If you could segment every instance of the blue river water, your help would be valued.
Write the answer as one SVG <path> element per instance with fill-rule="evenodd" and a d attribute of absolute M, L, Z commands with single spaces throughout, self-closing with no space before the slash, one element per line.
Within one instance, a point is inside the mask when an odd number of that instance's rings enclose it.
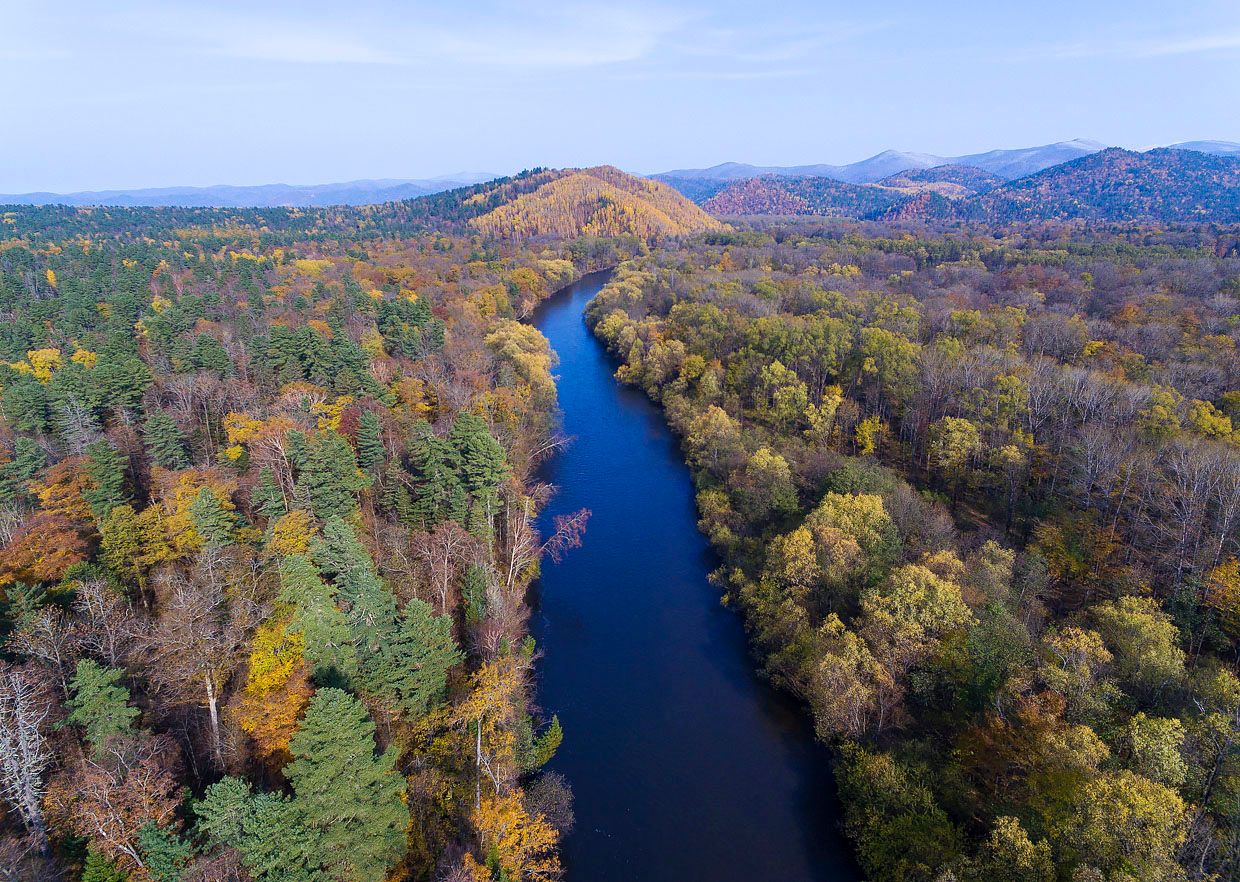
<path fill-rule="evenodd" d="M 614 363 L 584 325 L 583 309 L 607 278 L 595 273 L 543 303 L 534 319 L 558 355 L 557 380 L 564 431 L 575 440 L 544 467 L 543 475 L 558 491 L 544 514 L 544 533 L 553 516 L 586 507 L 593 511 L 583 543 L 557 564 L 546 560 L 535 594 L 534 634 L 544 654 L 539 663 L 538 702 L 548 714 L 559 714 L 566 738 L 551 766 L 566 775 L 575 792 L 576 828 L 562 843 L 568 882 L 837 882 L 859 878 L 847 843 L 838 830 L 838 809 L 827 749 L 815 741 L 805 711 L 757 677 L 739 615 L 723 607 L 707 575 L 718 563 L 696 526 L 693 485 L 676 441 L 657 408 L 638 390 L 622 386 L 613 378 Z"/>

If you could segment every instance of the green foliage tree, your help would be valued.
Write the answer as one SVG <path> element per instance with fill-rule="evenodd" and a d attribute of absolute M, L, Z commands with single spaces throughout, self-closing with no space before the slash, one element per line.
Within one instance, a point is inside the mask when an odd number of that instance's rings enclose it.
<path fill-rule="evenodd" d="M 147 874 L 151 877 L 152 882 L 181 882 L 194 853 L 193 847 L 174 831 L 149 822 L 139 830 L 138 837 L 138 846 L 143 856 Z"/>
<path fill-rule="evenodd" d="M 306 828 L 315 833 L 321 862 L 336 876 L 358 882 L 383 882 L 391 868 L 403 857 L 407 846 L 405 831 L 410 822 L 410 811 L 404 800 L 406 782 L 396 767 L 398 752 L 394 746 L 376 757 L 375 727 L 363 705 L 355 698 L 339 689 L 320 689 L 310 701 L 301 724 L 289 747 L 294 759 L 284 770 L 295 794 L 294 802 Z"/>
<path fill-rule="evenodd" d="M 65 702 L 69 712 L 63 724 L 81 726 L 87 740 L 98 754 L 102 753 L 109 738 L 132 731 L 134 722 L 139 717 L 139 710 L 129 705 L 130 693 L 128 688 L 119 684 L 125 673 L 121 670 L 102 667 L 92 659 L 82 659 L 77 664 L 75 674 L 69 685 L 72 696 Z"/>
<path fill-rule="evenodd" d="M 86 449 L 87 457 L 85 469 L 93 485 L 83 493 L 97 522 L 102 522 L 115 506 L 122 504 L 126 498 L 125 487 L 128 462 L 108 441 L 100 439 L 88 445 Z"/>
<path fill-rule="evenodd" d="M 171 416 L 161 409 L 156 408 L 151 410 L 143 428 L 143 437 L 145 446 L 152 462 L 160 467 L 173 470 L 187 468 L 190 463 L 184 435 Z"/>
<path fill-rule="evenodd" d="M 231 544 L 237 524 L 236 514 L 224 507 L 214 491 L 208 487 L 202 487 L 189 505 L 189 513 L 194 529 L 208 547 L 218 548 Z"/>
<path fill-rule="evenodd" d="M 337 432 L 326 430 L 317 433 L 308 440 L 305 459 L 298 477 L 296 491 L 300 497 L 307 500 L 312 511 L 319 518 L 325 520 L 335 517 L 345 517 L 357 507 L 355 493 L 369 485 L 369 481 L 360 471 L 352 448 L 346 439 Z"/>
<path fill-rule="evenodd" d="M 377 478 L 386 457 L 386 451 L 382 438 L 382 427 L 378 415 L 372 411 L 364 411 L 359 418 L 357 434 L 357 459 L 361 468 Z"/>

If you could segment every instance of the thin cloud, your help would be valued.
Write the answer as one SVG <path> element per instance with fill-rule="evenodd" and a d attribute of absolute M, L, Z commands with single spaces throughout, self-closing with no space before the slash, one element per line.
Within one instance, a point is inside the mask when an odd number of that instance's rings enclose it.
<path fill-rule="evenodd" d="M 1093 41 L 1079 41 L 1035 47 L 1013 54 L 1022 60 L 1062 60 L 1104 58 L 1144 59 L 1176 56 L 1206 54 L 1240 50 L 1240 32 L 1216 34 L 1133 39 L 1108 39 Z"/>

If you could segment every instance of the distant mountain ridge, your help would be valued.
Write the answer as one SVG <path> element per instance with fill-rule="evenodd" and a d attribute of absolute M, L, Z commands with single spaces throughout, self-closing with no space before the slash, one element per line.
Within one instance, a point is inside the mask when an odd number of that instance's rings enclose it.
<path fill-rule="evenodd" d="M 704 208 L 719 216 L 754 214 L 799 214 L 902 221 L 982 221 L 994 223 L 1054 221 L 1195 223 L 1199 222 L 1240 223 L 1240 151 L 1233 155 L 1162 147 L 1141 153 L 1111 147 L 1007 182 L 982 170 L 948 166 L 904 172 L 875 183 L 850 184 L 827 178 L 767 176 L 732 181 L 702 203 Z"/>
<path fill-rule="evenodd" d="M 218 185 L 202 187 L 173 187 L 120 190 L 86 191 L 63 194 L 46 192 L 0 195 L 0 204 L 40 205 L 45 204 L 61 204 L 77 206 L 98 205 L 133 207 L 219 207 L 230 208 L 319 207 L 335 205 L 363 205 L 411 199 L 493 179 L 499 176 L 489 173 L 462 172 L 428 179 L 366 179 L 347 182 L 309 185 L 269 184 L 248 186 Z"/>
<path fill-rule="evenodd" d="M 1002 149 L 953 157 L 914 152 L 888 150 L 857 162 L 842 165 L 818 164 L 791 166 L 758 166 L 735 162 L 728 162 L 702 169 L 680 169 L 650 175 L 655 179 L 670 183 L 692 198 L 700 198 L 693 193 L 709 189 L 711 183 L 770 175 L 785 177 L 825 177 L 850 183 L 874 183 L 901 172 L 952 165 L 978 168 L 1008 180 L 1024 177 L 1050 167 L 1104 150 L 1108 146 L 1096 141 L 1078 139 L 1028 148 Z M 1193 141 L 1170 145 L 1171 149 L 1185 149 L 1217 155 L 1240 155 L 1240 144 L 1222 141 Z M 722 187 L 718 186 L 701 198 L 707 198 Z"/>

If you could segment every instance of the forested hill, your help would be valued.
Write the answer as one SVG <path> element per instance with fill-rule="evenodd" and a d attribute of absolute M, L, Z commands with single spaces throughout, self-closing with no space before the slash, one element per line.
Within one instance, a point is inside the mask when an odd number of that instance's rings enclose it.
<path fill-rule="evenodd" d="M 359 206 L 234 208 L 213 206 L 142 208 L 119 206 L 0 206 L 0 239 L 17 238 L 33 241 L 53 241 L 64 235 L 99 234 L 125 240 L 140 239 L 166 230 L 192 227 L 223 242 L 238 233 L 268 245 L 334 240 L 342 238 L 363 239 L 436 230 L 514 240 L 548 237 L 635 237 L 645 240 L 723 229 L 719 221 L 666 184 L 630 175 L 608 165 L 585 169 L 532 169 L 513 176 L 411 199 Z"/>
<path fill-rule="evenodd" d="M 1141 153 L 1113 148 L 1069 161 L 1004 184 L 979 168 L 966 175 L 957 166 L 901 173 L 874 184 L 846 184 L 824 177 L 763 177 L 734 181 L 703 199 L 703 207 L 719 216 L 760 215 L 812 215 L 907 221 L 1012 223 L 1050 221 L 1084 221 L 1110 223 L 1141 221 L 1172 223 L 1240 221 L 1240 158 L 1176 149 L 1159 149 Z"/>

